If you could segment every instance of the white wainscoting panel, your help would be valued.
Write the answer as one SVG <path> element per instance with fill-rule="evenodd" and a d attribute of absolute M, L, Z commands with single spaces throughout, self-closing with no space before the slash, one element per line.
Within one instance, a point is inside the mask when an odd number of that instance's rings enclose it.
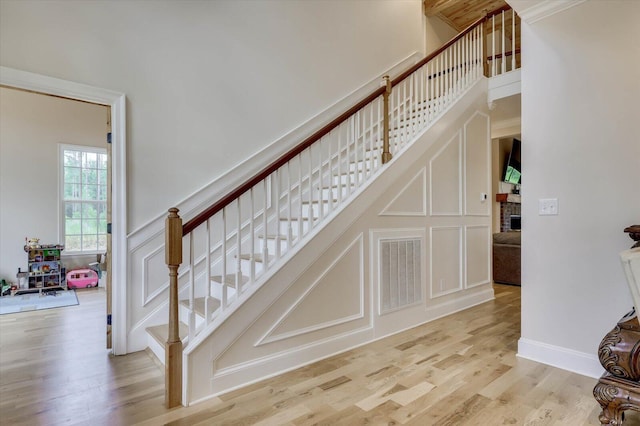
<path fill-rule="evenodd" d="M 430 287 L 430 295 L 432 299 L 462 290 L 462 226 L 438 226 L 430 228 L 430 249 L 431 257 L 430 268 L 431 272 Z"/>
<path fill-rule="evenodd" d="M 481 112 L 477 112 L 465 123 L 464 130 L 465 181 L 465 215 L 482 216 L 489 216 L 492 205 L 491 199 L 491 170 L 490 166 L 491 162 L 490 127 L 489 116 Z"/>
<path fill-rule="evenodd" d="M 490 260 L 491 262 L 490 252 L 491 230 L 489 225 L 474 225 L 465 227 L 466 249 L 466 273 L 465 288 L 470 288 L 491 282 L 490 273 Z"/>
<path fill-rule="evenodd" d="M 427 186 L 426 166 L 412 179 L 405 185 L 385 208 L 381 211 L 380 216 L 426 216 L 427 212 L 427 196 L 426 192 Z"/>
<path fill-rule="evenodd" d="M 314 281 L 289 309 L 279 318 L 256 344 L 256 346 L 290 338 L 303 334 L 331 327 L 364 317 L 364 276 L 363 271 L 364 259 L 362 235 L 341 252 L 322 274 Z M 328 309 L 318 309 L 319 306 L 326 306 Z"/>
<path fill-rule="evenodd" d="M 430 212 L 432 216 L 459 216 L 462 214 L 461 197 L 462 175 L 462 132 L 460 129 L 430 161 Z"/>

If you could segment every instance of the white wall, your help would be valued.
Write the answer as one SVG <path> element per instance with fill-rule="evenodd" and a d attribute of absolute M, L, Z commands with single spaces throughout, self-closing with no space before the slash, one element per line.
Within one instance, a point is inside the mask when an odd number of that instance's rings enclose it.
<path fill-rule="evenodd" d="M 529 25 L 524 24 L 522 31 L 522 146 L 524 185 L 523 189 L 522 262 L 522 334 L 526 356 L 540 349 L 539 359 L 552 363 L 555 355 L 575 353 L 590 356 L 596 368 L 584 372 L 594 375 L 598 373 L 596 357 L 600 340 L 633 305 L 618 258 L 619 252 L 630 247 L 632 241 L 622 231 L 624 227 L 638 222 L 640 211 L 640 141 L 638 125 L 638 101 L 640 97 L 640 27 L 636 24 L 640 11 L 640 2 L 622 1 L 589 1 Z M 559 198 L 558 216 L 538 216 L 539 198 Z"/>
<path fill-rule="evenodd" d="M 371 2 L 351 1 L 210 1 L 152 2 L 146 1 L 104 2 L 32 1 L 0 2 L 0 65 L 123 92 L 128 97 L 128 229 L 135 230 L 297 126 L 309 119 L 412 53 L 420 50 L 423 43 L 420 0 Z"/>
<path fill-rule="evenodd" d="M 5 88 L 0 89 L 0 277 L 14 282 L 18 267 L 27 268 L 26 255 L 23 249 L 25 237 L 37 237 L 44 243 L 63 243 L 60 231 L 59 188 L 59 154 L 58 147 L 59 143 L 90 146 L 106 147 L 106 131 L 107 107 Z M 95 261 L 94 255 L 90 261 Z"/>
<path fill-rule="evenodd" d="M 429 17 L 425 17 L 425 35 L 426 53 L 428 54 L 439 48 L 445 43 L 457 35 L 458 31 L 451 27 L 436 16 L 431 16 Z"/>

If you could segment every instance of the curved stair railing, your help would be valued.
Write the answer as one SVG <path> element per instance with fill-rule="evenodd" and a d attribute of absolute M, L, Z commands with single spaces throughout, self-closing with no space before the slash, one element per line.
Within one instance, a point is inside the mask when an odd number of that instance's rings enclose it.
<path fill-rule="evenodd" d="M 166 222 L 165 259 L 169 269 L 170 300 L 169 334 L 165 348 L 166 406 L 171 407 L 182 404 L 182 341 L 194 345 L 214 319 L 226 316 L 263 284 L 272 273 L 290 257 L 374 178 L 384 165 L 434 122 L 474 83 L 484 75 L 494 75 L 516 68 L 516 14 L 507 6 L 487 14 L 444 45 L 395 78 L 384 77 L 380 87 L 250 179 L 183 225 L 176 208 L 170 208 Z M 182 319 L 187 325 L 188 334 L 183 340 L 180 336 L 180 312 L 185 312 Z M 181 270 L 183 246 L 187 253 L 187 261 Z M 507 51 L 507 41 L 511 41 L 511 52 Z M 185 278 L 179 287 L 179 274 Z M 505 60 L 511 55 L 511 67 Z M 513 33 L 507 35 L 510 24 Z"/>

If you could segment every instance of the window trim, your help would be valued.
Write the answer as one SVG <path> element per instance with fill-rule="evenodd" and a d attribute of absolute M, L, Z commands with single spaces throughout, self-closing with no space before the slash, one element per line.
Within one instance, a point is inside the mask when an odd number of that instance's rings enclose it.
<path fill-rule="evenodd" d="M 80 256 L 102 254 L 106 252 L 106 246 L 104 250 L 92 250 L 70 251 L 66 250 L 65 208 L 64 191 L 64 156 L 65 150 L 72 150 L 86 152 L 90 152 L 107 155 L 107 149 L 101 147 L 59 143 L 58 148 L 58 209 L 59 213 L 58 230 L 59 240 L 65 245 L 65 249 L 60 255 L 64 257 L 73 256 Z M 108 210 L 107 200 L 105 200 L 105 204 Z M 111 166 L 107 162 L 107 169 Z"/>

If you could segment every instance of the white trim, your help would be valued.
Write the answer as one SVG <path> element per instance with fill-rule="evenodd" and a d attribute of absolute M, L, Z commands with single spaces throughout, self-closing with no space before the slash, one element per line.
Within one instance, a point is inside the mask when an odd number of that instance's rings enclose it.
<path fill-rule="evenodd" d="M 450 225 L 446 226 L 430 226 L 429 231 L 429 297 L 431 300 L 451 294 L 459 292 L 464 290 L 463 279 L 463 272 L 464 264 L 463 253 L 465 253 L 463 233 L 464 226 L 460 225 Z M 458 287 L 448 290 L 434 293 L 434 284 L 435 282 L 433 274 L 433 255 L 434 251 L 433 240 L 434 231 L 439 231 L 442 230 L 458 230 L 458 259 L 459 263 L 458 272 Z"/>
<path fill-rule="evenodd" d="M 379 216 L 402 216 L 427 217 L 427 207 L 426 190 L 427 184 L 426 165 L 400 190 L 398 191 L 396 196 L 387 204 L 379 214 Z M 398 199 L 413 183 L 417 181 L 421 174 L 422 176 L 422 186 L 421 190 L 422 204 L 422 211 L 408 212 L 397 211 L 389 210 Z"/>
<path fill-rule="evenodd" d="M 113 190 L 112 207 L 112 320 L 112 350 L 115 355 L 127 354 L 127 242 L 126 231 L 127 227 L 126 202 L 126 99 L 124 94 L 105 89 L 6 67 L 0 65 L 0 84 L 6 86 L 93 103 L 110 106 L 111 110 L 112 140 L 112 186 Z"/>
<path fill-rule="evenodd" d="M 517 357 L 528 359 L 534 361 L 590 377 L 595 378 L 599 378 L 604 372 L 597 356 L 593 354 L 581 352 L 566 348 L 524 338 L 520 338 L 518 342 L 518 350 Z"/>
<path fill-rule="evenodd" d="M 459 299 L 449 301 L 427 309 L 428 317 L 424 320 L 392 332 L 374 336 L 374 328 L 369 326 L 298 347 L 276 353 L 219 370 L 215 370 L 213 378 L 210 382 L 212 389 L 217 389 L 210 394 L 192 401 L 182 399 L 189 406 L 209 400 L 217 396 L 285 373 L 313 363 L 378 341 L 439 319 L 495 299 L 493 289 L 489 288 L 463 296 Z M 234 378 L 233 375 L 252 377 L 248 380 Z M 187 377 L 188 372 L 183 361 L 183 377 Z M 269 373 L 260 376 L 259 372 L 269 371 Z M 183 396 L 187 397 L 187 392 L 183 391 Z"/>
<path fill-rule="evenodd" d="M 548 17 L 585 2 L 587 0 L 545 0 L 537 2 L 530 6 L 526 7 L 518 7 L 521 0 L 519 1 L 510 0 L 508 3 L 514 8 L 521 19 L 529 24 L 531 24 Z M 527 2 L 521 5 L 530 4 L 533 2 Z"/>
<path fill-rule="evenodd" d="M 491 103 L 497 100 L 511 96 L 521 94 L 521 69 L 517 69 L 507 73 L 492 77 L 488 79 L 488 91 L 487 102 Z"/>
<path fill-rule="evenodd" d="M 270 343 L 279 341 L 331 327 L 364 318 L 364 245 L 363 240 L 364 236 L 361 232 L 325 269 L 319 276 L 277 320 L 273 324 L 267 331 L 253 346 L 256 347 Z M 332 269 L 345 257 L 347 253 L 353 249 L 358 243 L 359 255 L 359 270 L 360 278 L 359 283 L 360 297 L 359 312 L 340 318 L 320 323 L 288 332 L 279 334 L 274 334 L 275 330 L 287 319 L 319 284 Z"/>
<path fill-rule="evenodd" d="M 491 204 L 489 200 L 485 200 L 485 213 L 469 213 L 468 208 L 468 204 L 469 196 L 467 184 L 468 174 L 467 176 L 468 140 L 467 129 L 469 124 L 478 116 L 484 117 L 486 126 L 486 154 L 485 162 L 488 166 L 486 175 L 485 188 L 485 194 L 490 194 L 492 185 L 491 184 L 491 139 L 490 130 L 491 132 L 490 116 L 481 111 L 477 111 L 463 124 L 463 145 L 462 149 L 463 153 L 462 166 L 464 172 L 462 185 L 463 187 L 463 210 L 465 216 L 478 217 L 491 217 Z"/>
<path fill-rule="evenodd" d="M 463 136 L 462 129 L 459 129 L 432 157 L 429 162 L 429 213 L 431 217 L 448 216 L 453 216 L 458 217 L 463 215 L 463 187 L 464 183 L 463 168 Z M 434 203 L 433 199 L 434 189 L 434 183 L 433 172 L 434 164 L 438 157 L 446 151 L 457 137 L 458 151 L 458 159 L 457 163 L 459 184 L 458 185 L 458 212 L 434 212 Z"/>
<path fill-rule="evenodd" d="M 467 289 L 473 288 L 482 285 L 491 283 L 491 262 L 492 258 L 491 253 L 491 230 L 490 225 L 464 225 L 464 236 L 465 242 L 464 246 L 465 252 L 465 277 L 464 288 Z M 468 255 L 469 257 L 468 230 L 471 229 L 481 229 L 485 228 L 487 232 L 487 243 L 488 247 L 487 266 L 487 276 L 484 280 L 477 282 L 473 283 L 469 283 L 468 275 Z"/>

